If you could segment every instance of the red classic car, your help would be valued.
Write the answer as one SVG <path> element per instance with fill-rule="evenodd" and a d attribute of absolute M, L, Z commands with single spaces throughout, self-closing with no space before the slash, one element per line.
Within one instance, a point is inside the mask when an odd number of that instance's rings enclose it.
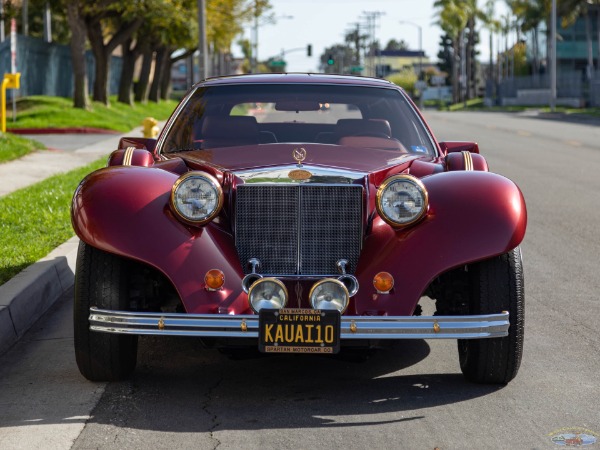
<path fill-rule="evenodd" d="M 265 353 L 336 353 L 347 348 L 373 348 L 387 340 L 457 338 L 461 369 L 468 380 L 484 383 L 507 383 L 516 376 L 521 360 L 524 329 L 523 271 L 519 246 L 526 230 L 526 209 L 521 190 L 509 179 L 490 172 L 475 142 L 437 142 L 416 107 L 402 89 L 386 81 L 359 77 L 307 74 L 271 74 L 215 78 L 199 83 L 185 96 L 157 139 L 124 138 L 109 158 L 108 166 L 87 176 L 73 195 L 72 224 L 81 241 L 77 261 L 74 313 L 76 359 L 82 375 L 91 380 L 119 380 L 131 374 L 135 367 L 138 335 L 200 336 L 206 344 L 222 349 L 256 348 Z M 435 300 L 435 315 L 423 316 L 420 302 Z"/>

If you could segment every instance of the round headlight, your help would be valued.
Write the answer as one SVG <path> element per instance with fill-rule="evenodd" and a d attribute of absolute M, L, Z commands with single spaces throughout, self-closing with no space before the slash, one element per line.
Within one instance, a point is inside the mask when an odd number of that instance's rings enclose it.
<path fill-rule="evenodd" d="M 259 312 L 262 308 L 269 309 L 283 309 L 287 303 L 288 293 L 284 284 L 279 280 L 275 278 L 262 278 L 257 281 L 249 288 L 248 295 L 249 302 L 251 307 L 255 312 Z"/>
<path fill-rule="evenodd" d="M 389 178 L 380 186 L 377 192 L 377 200 L 376 204 L 379 215 L 389 224 L 396 227 L 409 225 L 419 220 L 426 213 L 428 205 L 428 195 L 425 187 L 421 181 L 413 176 L 409 175 L 397 175 Z"/>
<path fill-rule="evenodd" d="M 335 279 L 324 279 L 314 284 L 309 295 L 311 305 L 315 309 L 337 310 L 342 314 L 346 309 L 349 302 L 349 294 L 347 289 L 343 283 Z"/>
<path fill-rule="evenodd" d="M 202 172 L 190 172 L 181 176 L 174 184 L 171 193 L 171 206 L 174 212 L 184 221 L 194 225 L 201 225 L 210 221 L 218 214 L 223 202 L 223 194 L 222 189 L 217 180 L 209 174 Z"/>

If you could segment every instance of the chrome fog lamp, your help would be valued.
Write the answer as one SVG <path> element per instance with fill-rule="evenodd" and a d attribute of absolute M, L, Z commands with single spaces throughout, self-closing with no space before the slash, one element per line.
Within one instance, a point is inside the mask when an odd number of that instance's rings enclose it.
<path fill-rule="evenodd" d="M 201 225 L 206 223 L 213 219 L 221 209 L 223 202 L 223 192 L 221 187 L 217 180 L 209 174 L 204 172 L 190 172 L 181 176 L 174 184 L 171 193 L 171 208 L 179 218 L 188 223 L 194 225 Z"/>
<path fill-rule="evenodd" d="M 248 295 L 249 302 L 251 307 L 255 312 L 259 312 L 262 308 L 269 309 L 283 309 L 287 303 L 288 295 L 286 287 L 281 281 L 275 278 L 262 278 L 257 281 L 249 288 Z"/>
<path fill-rule="evenodd" d="M 349 302 L 349 293 L 345 285 L 341 281 L 334 279 L 328 278 L 317 282 L 313 286 L 309 295 L 311 305 L 315 309 L 337 310 L 342 314 L 346 309 Z"/>
<path fill-rule="evenodd" d="M 379 215 L 389 224 L 395 227 L 407 226 L 416 222 L 423 217 L 426 212 L 428 207 L 428 193 L 423 183 L 415 177 L 410 175 L 401 174 L 390 177 L 379 187 L 376 197 L 377 198 L 376 205 Z"/>

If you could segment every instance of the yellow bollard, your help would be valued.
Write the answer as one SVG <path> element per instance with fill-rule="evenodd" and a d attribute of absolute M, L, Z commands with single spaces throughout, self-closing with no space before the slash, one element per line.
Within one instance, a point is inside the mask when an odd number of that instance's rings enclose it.
<path fill-rule="evenodd" d="M 142 131 L 144 138 L 156 138 L 159 133 L 159 127 L 157 126 L 158 122 L 157 120 L 151 117 L 148 117 L 143 120 L 142 124 L 143 126 Z"/>
<path fill-rule="evenodd" d="M 4 75 L 0 89 L 0 100 L 1 104 L 0 107 L 1 121 L 0 128 L 1 132 L 6 132 L 6 88 L 15 89 L 20 89 L 20 79 L 21 73 L 10 74 L 9 72 Z"/>

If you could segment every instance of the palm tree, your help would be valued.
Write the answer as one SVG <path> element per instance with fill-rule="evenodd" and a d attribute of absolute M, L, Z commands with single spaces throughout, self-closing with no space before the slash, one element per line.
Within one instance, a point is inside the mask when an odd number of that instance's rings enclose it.
<path fill-rule="evenodd" d="M 495 19 L 495 0 L 487 0 L 483 12 L 482 10 L 483 16 L 484 27 L 488 29 L 489 33 L 489 79 L 492 83 L 495 89 L 494 55 L 493 46 L 493 35 L 501 30 L 501 24 L 499 20 Z M 494 95 L 493 91 L 491 95 Z"/>
<path fill-rule="evenodd" d="M 546 30 L 550 29 L 551 0 L 506 0 L 512 12 L 516 17 L 520 27 L 523 32 L 531 32 L 533 45 L 532 51 L 533 55 L 533 73 L 537 75 L 541 69 L 539 53 L 539 28 L 541 23 L 546 22 Z M 549 45 L 549 39 L 547 41 Z"/>
<path fill-rule="evenodd" d="M 462 47 L 462 40 L 463 32 L 467 24 L 468 18 L 466 11 L 463 7 L 464 0 L 436 0 L 433 6 L 437 9 L 438 19 L 437 23 L 447 35 L 451 38 L 453 45 L 452 78 L 452 88 L 453 104 L 460 101 L 459 77 L 458 72 L 460 62 L 460 51 Z"/>
<path fill-rule="evenodd" d="M 600 5 L 600 0 L 562 0 L 560 4 L 560 12 L 562 19 L 562 26 L 567 27 L 573 25 L 579 17 L 583 17 L 585 21 L 587 48 L 587 57 L 588 61 L 587 66 L 587 78 L 588 80 L 592 78 L 594 70 L 591 24 L 591 5 Z M 598 37 L 599 50 L 599 69 L 600 67 L 600 27 Z M 599 12 L 598 24 L 600 25 L 600 7 Z"/>

